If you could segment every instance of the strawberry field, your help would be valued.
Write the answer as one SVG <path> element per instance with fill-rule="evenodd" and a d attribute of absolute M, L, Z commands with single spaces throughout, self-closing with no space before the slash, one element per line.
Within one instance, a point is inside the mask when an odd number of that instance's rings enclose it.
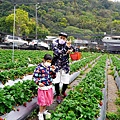
<path fill-rule="evenodd" d="M 85 75 L 85 77 L 79 81 L 79 84 L 77 84 L 68 92 L 68 96 L 65 98 L 61 104 L 57 106 L 54 112 L 51 109 L 52 116 L 51 120 L 105 120 L 106 118 L 106 114 L 107 105 L 106 107 L 107 99 L 107 74 L 106 69 L 107 71 L 108 67 L 107 61 L 110 60 L 111 62 L 111 67 L 113 71 L 113 74 L 117 85 L 119 89 L 120 87 L 120 81 L 119 83 L 120 77 L 120 67 L 119 60 L 120 62 L 120 57 L 119 55 L 115 55 L 99 53 L 86 52 L 82 52 L 82 57 L 80 60 L 76 61 L 71 61 L 70 59 L 70 84 L 74 81 L 79 78 L 79 75 Z M 1 119 L 12 120 L 18 120 L 16 119 L 22 120 L 26 118 L 31 114 L 33 110 L 37 108 L 37 103 L 36 105 L 37 97 L 37 88 L 36 84 L 32 81 L 32 75 L 34 70 L 37 65 L 37 64 L 41 62 L 44 55 L 46 53 L 52 54 L 52 51 L 40 51 L 34 50 L 36 51 L 28 50 L 15 50 L 14 57 L 14 61 L 12 61 L 12 50 L 0 50 L 0 113 Z M 84 71 L 88 68 L 90 69 L 90 70 L 86 75 Z"/>

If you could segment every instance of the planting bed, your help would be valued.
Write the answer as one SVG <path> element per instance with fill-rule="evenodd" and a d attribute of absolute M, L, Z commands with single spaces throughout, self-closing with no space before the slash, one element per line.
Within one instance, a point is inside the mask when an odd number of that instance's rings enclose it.
<path fill-rule="evenodd" d="M 111 109 L 107 106 L 110 102 L 109 99 L 116 96 L 112 94 L 115 93 L 113 89 L 110 97 L 109 90 L 110 86 L 110 81 L 114 87 L 117 83 L 118 90 L 120 87 L 119 77 L 120 71 L 119 61 L 116 56 L 108 56 L 107 54 L 93 53 L 82 53 L 82 59 L 78 61 L 71 62 L 70 67 L 71 68 L 70 75 L 70 84 L 67 90 L 68 96 L 64 99 L 63 99 L 62 103 L 58 105 L 54 98 L 54 102 L 48 109 L 52 114 L 51 120 L 77 120 L 75 119 L 82 120 L 106 120 L 106 110 Z M 41 62 L 43 56 L 45 52 L 36 51 L 33 55 L 30 50 L 26 53 L 22 53 L 25 51 L 15 51 L 15 62 L 10 62 L 10 56 L 8 53 L 8 51 L 3 54 L 0 50 L 0 55 L 8 61 L 0 59 L 0 71 L 0 114 L 2 118 L 6 118 L 6 120 L 37 120 L 38 107 L 36 103 L 37 99 L 36 95 L 37 93 L 37 88 L 36 84 L 32 80 L 32 74 L 34 69 L 39 62 Z M 111 61 L 113 62 L 114 70 L 115 71 L 113 77 L 115 80 L 111 82 L 110 80 L 112 77 L 108 75 L 108 71 Z M 115 106 L 114 104 L 110 104 L 112 107 L 113 109 Z M 50 55 L 53 52 L 49 51 Z M 4 57 L 6 53 L 6 58 Z M 118 118 L 114 120 L 119 120 Z M 60 86 L 62 87 L 62 83 Z M 54 90 L 54 85 L 53 88 Z"/>
<path fill-rule="evenodd" d="M 33 87 L 36 91 L 35 86 L 35 84 L 31 83 L 34 85 L 31 87 L 31 84 L 28 84 L 26 88 L 26 85 L 26 83 L 21 81 L 26 81 L 28 78 L 29 82 L 32 78 L 31 75 L 27 75 L 26 72 L 25 72 L 21 74 L 19 74 L 19 67 L 22 71 L 23 70 L 25 69 L 21 68 L 22 67 L 21 65 L 17 67 L 17 65 L 14 69 L 14 65 L 16 65 L 16 63 L 9 64 L 9 62 L 7 63 L 5 63 L 5 61 L 0 61 L 1 63 L 4 62 L 0 67 L 1 68 L 0 79 L 1 77 L 0 81 L 5 84 L 0 84 L 0 85 L 2 89 L 4 90 L 0 89 L 1 90 L 3 91 L 0 92 L 5 94 L 1 94 L 1 98 L 4 98 L 2 99 L 1 100 L 0 107 L 1 107 L 0 111 L 1 115 L 3 118 L 7 118 L 7 120 L 11 119 L 12 116 L 12 120 L 17 120 L 17 119 L 21 120 L 27 116 L 37 105 L 36 104 L 36 99 L 34 96 L 34 100 L 33 98 L 31 99 L 31 97 L 33 96 L 29 96 L 31 92 L 31 95 L 33 94 L 35 96 L 35 94 L 36 93 L 32 93 L 35 90 L 29 91 L 25 91 L 31 89 L 33 89 Z M 83 64 L 79 64 L 75 62 L 73 64 L 75 64 L 74 66 L 72 65 L 71 66 L 71 79 L 75 79 L 79 73 L 78 69 L 86 66 L 86 64 L 95 59 L 99 54 L 96 55 L 94 54 L 87 59 L 84 58 L 84 52 L 83 54 L 83 61 L 81 58 L 81 62 L 79 62 Z M 33 67 L 34 69 L 36 65 L 32 65 L 32 67 L 32 69 L 29 69 L 31 66 L 31 65 L 29 65 L 32 61 L 27 58 L 29 61 L 28 67 L 29 74 L 31 74 L 33 73 Z M 27 106 L 23 104 L 24 105 L 20 105 L 23 103 L 20 101 L 19 100 L 19 104 L 17 103 L 19 99 L 20 100 L 21 100 L 23 99 L 23 102 L 28 103 L 27 104 Z M 17 101 L 14 101 L 15 97 L 18 93 L 19 94 L 19 98 L 16 99 Z M 9 89 L 13 89 L 14 87 L 15 91 L 13 95 L 13 90 L 9 92 Z M 30 100 L 28 99 L 32 100 L 32 102 L 26 102 Z M 45 53 L 43 55 L 42 53 L 40 58 L 42 58 L 42 57 Z M 15 61 L 18 61 L 18 58 L 16 58 Z M 23 78 L 23 76 L 25 73 L 26 75 Z M 11 76 L 10 71 L 12 74 L 12 77 L 9 76 Z M 15 87 L 18 85 L 20 85 L 19 87 Z M 25 96 L 25 93 L 27 94 L 26 98 Z M 6 85 L 10 85 L 10 87 L 7 87 L 8 86 Z M 29 86 L 32 88 L 27 88 Z M 16 69 L 18 69 L 17 73 L 16 70 Z M 88 56 L 89 52 L 86 56 Z M 76 67 L 74 67 L 76 65 L 78 66 Z M 8 69 L 7 71 L 6 73 L 6 69 Z M 26 93 L 28 92 L 29 92 L 29 94 L 28 94 Z M 26 89 L 22 88 L 25 87 Z M 9 57 L 9 55 L 6 56 Z M 10 78 L 12 79 L 10 80 L 9 80 Z M 6 97 L 10 96 L 9 97 L 9 98 Z M 6 102 L 4 100 L 5 98 Z M 26 56 L 25 53 L 24 55 Z M 3 66 L 5 65 L 6 67 Z M 27 71 L 27 69 L 25 70 L 26 71 Z M 78 72 L 74 72 L 77 71 L 78 71 Z M 14 79 L 17 78 L 19 79 Z M 20 90 L 18 89 L 21 88 Z M 5 91 L 7 90 L 8 92 Z M 6 100 L 9 99 L 8 101 Z M 27 64 L 25 65 L 27 66 Z M 11 71 L 12 68 L 12 72 Z M 3 86 L 7 86 L 5 87 Z M 1 54 L 2 56 L 2 53 Z M 34 56 L 33 57 L 34 59 Z M 23 58 L 24 60 L 24 57 Z M 23 62 L 24 64 L 24 61 Z M 17 77 L 14 77 L 15 76 Z M 12 78 L 13 77 L 13 80 Z M 21 87 L 22 86 L 24 87 Z M 18 91 L 20 92 L 17 92 Z M 16 105 L 18 106 L 15 106 Z M 7 107 L 4 107 L 5 106 Z M 2 115 L 3 114 L 5 115 Z"/>

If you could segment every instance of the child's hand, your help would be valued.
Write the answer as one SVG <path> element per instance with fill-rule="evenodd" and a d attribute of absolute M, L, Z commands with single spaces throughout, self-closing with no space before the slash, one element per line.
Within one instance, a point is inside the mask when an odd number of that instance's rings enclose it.
<path fill-rule="evenodd" d="M 53 65 L 50 67 L 53 69 L 55 69 L 55 66 Z"/>
<path fill-rule="evenodd" d="M 53 65 L 51 67 L 52 72 L 53 71 L 57 68 Z"/>
<path fill-rule="evenodd" d="M 39 86 L 42 87 L 45 85 L 43 83 L 39 83 Z"/>

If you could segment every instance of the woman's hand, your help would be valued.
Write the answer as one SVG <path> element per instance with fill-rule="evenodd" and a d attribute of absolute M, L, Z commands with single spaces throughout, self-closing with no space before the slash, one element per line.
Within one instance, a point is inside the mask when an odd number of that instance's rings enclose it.
<path fill-rule="evenodd" d="M 69 50 L 68 49 L 67 54 L 68 54 L 74 51 L 73 50 L 73 49 Z"/>

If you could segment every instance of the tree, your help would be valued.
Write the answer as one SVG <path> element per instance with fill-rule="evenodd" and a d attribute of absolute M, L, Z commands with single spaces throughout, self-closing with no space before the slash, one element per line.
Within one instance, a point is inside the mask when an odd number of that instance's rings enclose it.
<path fill-rule="evenodd" d="M 74 43 L 75 38 L 73 37 L 75 36 L 68 36 L 68 38 L 66 39 L 71 40 L 72 43 Z"/>
<path fill-rule="evenodd" d="M 59 24 L 60 26 L 65 27 L 67 26 L 67 19 L 65 18 L 61 18 Z"/>
<path fill-rule="evenodd" d="M 5 21 L 6 17 L 1 17 L 0 20 L 0 31 L 3 31 L 7 33 L 7 32 L 10 33 L 9 26 L 7 26 Z"/>
<path fill-rule="evenodd" d="M 28 14 L 29 13 L 21 9 L 17 9 L 16 11 L 15 22 L 15 35 L 21 36 L 20 35 L 24 34 L 28 35 L 35 27 L 36 23 L 35 25 L 35 20 L 33 19 L 29 19 Z M 10 14 L 10 15 L 6 17 L 6 22 L 7 26 L 9 26 L 10 31 L 13 32 L 13 26 L 14 18 L 14 14 Z"/>
<path fill-rule="evenodd" d="M 46 36 L 50 34 L 49 30 L 44 27 L 46 26 L 42 25 L 41 27 L 38 27 L 38 31 L 39 35 L 38 33 L 38 38 L 42 38 L 42 39 L 46 38 Z"/>
<path fill-rule="evenodd" d="M 111 31 L 113 27 L 113 29 L 114 29 L 116 33 L 120 33 L 120 20 L 115 20 L 112 22 L 112 26 Z"/>

